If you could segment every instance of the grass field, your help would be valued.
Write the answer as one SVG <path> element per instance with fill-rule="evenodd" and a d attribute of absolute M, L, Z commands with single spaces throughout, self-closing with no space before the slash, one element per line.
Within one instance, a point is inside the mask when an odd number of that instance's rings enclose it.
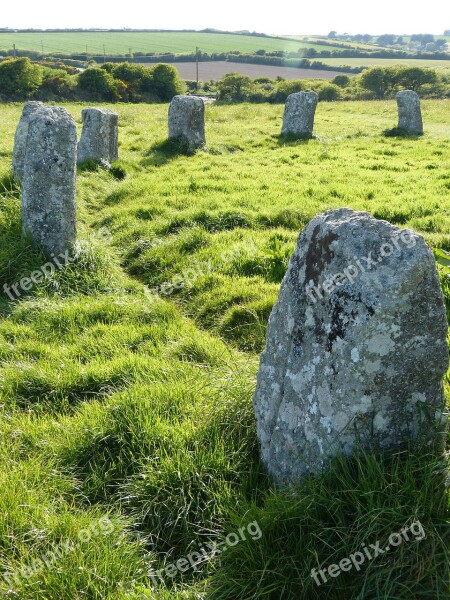
<path fill-rule="evenodd" d="M 402 59 L 358 58 L 345 58 L 341 59 L 337 58 L 325 58 L 321 61 L 327 64 L 335 66 L 342 66 L 346 65 L 351 66 L 365 66 L 369 67 L 381 65 L 384 66 L 397 65 L 423 67 L 427 67 L 442 70 L 450 70 L 450 54 L 449 56 L 449 60 L 436 60 L 416 59 L 412 58 Z"/>
<path fill-rule="evenodd" d="M 23 49 L 41 52 L 43 43 L 45 53 L 59 52 L 68 53 L 77 53 L 86 52 L 103 55 L 104 49 L 107 55 L 117 54 L 121 55 L 128 54 L 131 48 L 131 52 L 176 53 L 184 53 L 195 52 L 196 45 L 204 52 L 225 52 L 235 50 L 243 52 L 251 52 L 263 49 L 267 51 L 296 51 L 300 48 L 315 48 L 319 51 L 323 46 L 289 40 L 285 40 L 274 38 L 224 34 L 185 32 L 77 32 L 44 33 L 0 33 L 0 49 L 12 49 L 14 42 L 17 49 Z"/>
<path fill-rule="evenodd" d="M 345 45 L 348 49 L 353 49 L 357 48 L 366 51 L 374 51 L 388 48 L 381 46 L 373 44 L 368 44 L 356 42 L 352 42 L 340 40 L 334 40 L 335 44 Z M 319 36 L 292 36 L 286 35 L 285 37 L 289 39 L 297 39 L 306 43 L 313 43 L 316 41 L 323 41 L 328 42 L 332 45 L 333 41 L 329 39 Z M 325 50 L 329 49 L 332 50 L 339 50 L 339 47 L 335 46 L 329 46 L 321 44 L 322 48 Z"/>
<path fill-rule="evenodd" d="M 449 499 L 444 486 L 449 473 L 442 459 L 420 451 L 400 452 L 391 458 L 371 456 L 333 464 L 327 474 L 306 480 L 295 495 L 272 489 L 259 464 L 251 400 L 266 324 L 299 231 L 311 217 L 329 208 L 348 206 L 422 233 L 432 247 L 450 250 L 450 101 L 423 101 L 426 134 L 420 139 L 385 138 L 382 131 L 396 124 L 396 102 L 320 103 L 316 114 L 316 140 L 295 142 L 279 139 L 283 107 L 270 105 L 206 105 L 207 151 L 188 157 L 166 142 L 167 105 L 113 105 L 120 116 L 120 158 L 127 177 L 121 181 L 104 171 L 80 171 L 78 181 L 79 255 L 69 267 L 60 269 L 12 303 L 3 293 L 0 311 L 0 597 L 24 600 L 372 600 L 448 600 L 450 528 Z M 9 173 L 15 126 L 22 110 L 20 105 L 1 105 L 0 116 L 0 290 L 41 267 L 47 259 L 20 236 L 20 191 L 11 182 Z M 427 534 L 317 587 L 310 575 L 311 568 L 338 562 L 366 545 L 383 540 L 418 519 Z M 174 571 L 170 564 L 209 544 L 216 544 L 252 524 L 262 535 L 249 535 L 197 570 Z M 439 266 L 448 309 L 450 305 L 448 270 Z M 81 104 L 66 105 L 81 127 Z M 160 581 L 149 578 L 146 571 L 165 569 Z"/>

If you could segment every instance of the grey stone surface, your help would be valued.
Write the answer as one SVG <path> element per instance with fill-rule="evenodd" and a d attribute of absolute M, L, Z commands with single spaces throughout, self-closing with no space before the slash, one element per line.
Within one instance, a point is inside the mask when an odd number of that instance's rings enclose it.
<path fill-rule="evenodd" d="M 169 139 L 181 139 L 188 145 L 188 149 L 192 151 L 205 145 L 205 113 L 204 102 L 201 98 L 189 96 L 175 96 L 170 103 L 168 118 Z"/>
<path fill-rule="evenodd" d="M 282 135 L 291 135 L 303 138 L 311 138 L 313 134 L 314 120 L 315 113 L 318 101 L 318 93 L 311 91 L 301 92 L 291 94 L 287 97 L 283 119 L 282 131 Z"/>
<path fill-rule="evenodd" d="M 62 107 L 45 107 L 35 113 L 29 122 L 26 144 L 25 164 L 22 188 L 22 225 L 24 233 L 29 233 L 34 241 L 45 249 L 49 254 L 53 253 L 58 254 L 70 249 L 76 241 L 76 127 L 73 117 Z"/>
<path fill-rule="evenodd" d="M 396 448 L 409 438 L 442 444 L 445 422 L 442 378 L 448 367 L 447 320 L 434 257 L 421 235 L 373 218 L 366 213 L 340 209 L 316 216 L 300 235 L 268 324 L 266 346 L 261 358 L 254 403 L 262 459 L 272 477 L 279 483 L 291 483 L 311 471 L 321 470 L 334 455 L 353 455 L 360 448 L 367 450 Z"/>
<path fill-rule="evenodd" d="M 82 110 L 82 122 L 83 124 L 81 137 L 78 146 L 78 153 L 77 160 L 78 164 L 90 159 L 97 163 L 105 163 L 110 164 L 118 159 L 118 114 L 112 110 L 99 108 L 88 107 Z"/>
<path fill-rule="evenodd" d="M 403 130 L 410 135 L 423 135 L 423 124 L 420 105 L 420 99 L 416 92 L 409 90 L 404 90 L 397 93 L 398 117 L 398 128 Z"/>
<path fill-rule="evenodd" d="M 13 176 L 16 181 L 21 182 L 23 177 L 26 143 L 30 118 L 34 115 L 36 111 L 41 110 L 44 106 L 43 102 L 32 101 L 25 103 L 22 114 L 15 132 L 12 165 Z"/>

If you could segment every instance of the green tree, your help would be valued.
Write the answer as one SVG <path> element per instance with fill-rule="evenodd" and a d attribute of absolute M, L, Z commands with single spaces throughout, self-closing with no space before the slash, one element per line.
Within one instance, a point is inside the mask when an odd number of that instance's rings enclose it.
<path fill-rule="evenodd" d="M 396 40 L 396 36 L 392 34 L 386 34 L 379 36 L 377 40 L 377 44 L 381 46 L 387 46 L 394 45 Z"/>
<path fill-rule="evenodd" d="M 18 58 L 16 59 L 9 59 L 0 63 L 0 94 L 9 99 L 25 99 L 30 97 L 40 86 L 43 80 L 43 69 L 38 65 L 32 63 L 29 58 Z"/>
<path fill-rule="evenodd" d="M 398 67 L 374 67 L 364 71 L 360 77 L 360 83 L 362 87 L 371 91 L 380 99 L 386 96 L 390 92 L 394 90 L 398 82 Z"/>
<path fill-rule="evenodd" d="M 180 77 L 176 68 L 171 65 L 163 63 L 159 63 L 150 69 L 151 77 L 149 80 L 149 91 L 153 91 L 162 101 L 170 101 L 174 96 L 185 93 L 186 88 L 185 83 Z"/>
<path fill-rule="evenodd" d="M 399 84 L 406 89 L 410 89 L 419 92 L 424 85 L 429 84 L 436 84 L 439 79 L 435 70 L 417 67 L 405 67 L 400 70 L 398 77 Z"/>

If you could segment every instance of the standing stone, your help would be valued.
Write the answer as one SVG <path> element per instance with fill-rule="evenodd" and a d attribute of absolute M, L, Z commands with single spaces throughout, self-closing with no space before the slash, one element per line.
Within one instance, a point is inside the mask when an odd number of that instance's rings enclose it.
<path fill-rule="evenodd" d="M 311 91 L 301 92 L 291 94 L 287 97 L 283 119 L 282 131 L 282 135 L 292 135 L 301 138 L 309 139 L 313 136 L 314 118 L 318 100 L 318 93 Z"/>
<path fill-rule="evenodd" d="M 118 159 L 118 114 L 112 110 L 88 107 L 82 110 L 82 121 L 83 125 L 81 137 L 78 146 L 78 153 L 77 160 L 78 164 L 90 159 L 97 163 L 102 163 L 108 165 Z"/>
<path fill-rule="evenodd" d="M 265 349 L 262 355 L 255 394 L 253 399 L 262 458 L 271 476 L 279 483 L 289 483 L 312 471 L 321 470 L 336 454 L 351 455 L 359 449 L 373 450 L 399 447 L 406 440 L 442 441 L 444 400 L 442 378 L 448 366 L 446 313 L 433 254 L 420 235 L 373 218 L 369 214 L 344 208 L 327 212 L 314 218 L 302 232 L 282 283 L 280 294 L 269 319 Z"/>
<path fill-rule="evenodd" d="M 398 128 L 410 135 L 423 135 L 423 124 L 420 105 L 420 99 L 416 92 L 409 90 L 404 90 L 397 93 L 398 117 Z"/>
<path fill-rule="evenodd" d="M 39 244 L 49 253 L 59 254 L 71 249 L 76 240 L 76 204 L 75 195 L 76 173 L 76 127 L 73 117 L 62 107 L 45 107 L 40 110 L 30 119 L 26 144 L 25 164 L 22 188 L 22 224 L 24 233 L 29 233 L 35 243 Z"/>
<path fill-rule="evenodd" d="M 18 182 L 22 182 L 23 177 L 26 143 L 28 132 L 29 121 L 33 115 L 44 107 L 43 102 L 32 101 L 25 104 L 15 133 L 14 142 L 14 146 L 12 164 L 13 177 Z"/>
<path fill-rule="evenodd" d="M 190 152 L 205 145 L 205 113 L 204 102 L 201 98 L 190 96 L 175 96 L 170 103 L 168 118 L 169 139 L 181 139 L 188 147 Z"/>

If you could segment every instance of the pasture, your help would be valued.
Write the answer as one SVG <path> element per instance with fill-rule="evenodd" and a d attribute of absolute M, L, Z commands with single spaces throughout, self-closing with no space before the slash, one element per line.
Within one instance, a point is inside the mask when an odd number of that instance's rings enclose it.
<path fill-rule="evenodd" d="M 45 53 L 85 53 L 103 55 L 104 51 L 108 55 L 126 55 L 130 52 L 154 53 L 158 54 L 169 53 L 187 53 L 194 52 L 197 45 L 203 52 L 226 52 L 236 50 L 243 53 L 256 51 L 262 49 L 269 51 L 297 51 L 301 48 L 314 48 L 321 51 L 322 46 L 293 40 L 285 40 L 276 38 L 226 34 L 187 32 L 116 32 L 91 31 L 87 32 L 47 32 L 25 33 L 0 33 L 0 49 L 12 49 L 14 43 L 19 50 L 30 50 L 41 52 L 43 47 Z"/>
<path fill-rule="evenodd" d="M 432 248 L 450 250 L 450 100 L 422 102 L 426 134 L 421 139 L 385 138 L 382 131 L 397 124 L 395 101 L 318 103 L 314 140 L 292 141 L 279 138 L 283 106 L 266 104 L 206 105 L 207 150 L 188 157 L 166 141 L 168 105 L 111 105 L 119 114 L 120 165 L 127 175 L 122 181 L 105 171 L 79 170 L 78 179 L 79 256 L 74 262 L 10 302 L 2 290 L 43 265 L 48 259 L 21 236 L 20 191 L 9 176 L 14 133 L 23 106 L 16 104 L 0 105 L 0 596 L 30 600 L 92 599 L 121 600 L 354 600 L 381 598 L 435 600 L 448 598 L 450 519 L 445 483 L 449 466 L 427 453 L 400 452 L 389 459 L 373 455 L 334 463 L 326 475 L 308 478 L 293 495 L 272 488 L 259 463 L 251 400 L 268 318 L 300 230 L 315 214 L 345 205 L 422 233 Z M 402 546 L 318 587 L 310 577 L 311 568 L 336 562 L 409 524 L 419 518 L 427 536 Z M 226 549 L 220 556 L 182 572 L 169 566 L 207 544 L 217 544 L 251 523 L 257 523 L 261 533 Z M 450 310 L 449 270 L 439 266 L 443 291 Z M 83 104 L 67 104 L 80 129 Z M 164 570 L 156 581 L 150 574 Z"/>
<path fill-rule="evenodd" d="M 346 65 L 351 66 L 365 66 L 369 67 L 378 66 L 384 66 L 384 67 L 393 65 L 410 66 L 434 68 L 440 70 L 450 70 L 450 60 L 433 60 L 409 58 L 401 58 L 397 59 L 391 58 L 382 59 L 378 58 L 325 58 L 321 61 L 327 64 L 335 66 L 342 66 Z"/>

